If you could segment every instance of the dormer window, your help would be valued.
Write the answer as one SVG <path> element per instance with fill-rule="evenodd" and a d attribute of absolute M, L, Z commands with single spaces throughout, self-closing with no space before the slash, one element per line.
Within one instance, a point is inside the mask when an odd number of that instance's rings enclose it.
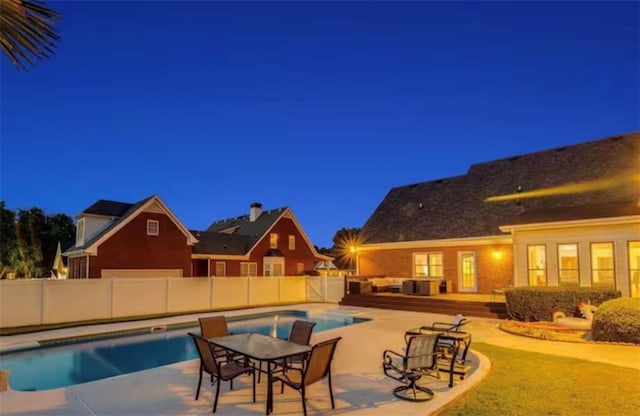
<path fill-rule="evenodd" d="M 76 227 L 76 246 L 80 246 L 84 244 L 84 228 L 85 222 L 84 218 L 82 218 L 78 220 Z"/>
<path fill-rule="evenodd" d="M 270 248 L 273 249 L 277 249 L 278 247 L 278 234 L 274 233 L 271 233 L 270 236 Z"/>
<path fill-rule="evenodd" d="M 147 220 L 147 235 L 154 236 L 158 236 L 159 234 L 159 221 L 155 220 Z"/>

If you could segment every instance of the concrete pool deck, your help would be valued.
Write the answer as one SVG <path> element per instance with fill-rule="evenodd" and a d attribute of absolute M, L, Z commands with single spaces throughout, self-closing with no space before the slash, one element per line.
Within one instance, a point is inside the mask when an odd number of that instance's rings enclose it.
<path fill-rule="evenodd" d="M 316 333 L 312 337 L 312 343 L 341 336 L 332 367 L 334 393 L 336 408 L 332 411 L 326 382 L 320 382 L 307 389 L 309 414 L 343 414 L 368 415 L 431 414 L 473 387 L 488 375 L 490 368 L 489 359 L 473 350 L 473 342 L 483 342 L 505 347 L 577 358 L 640 369 L 640 348 L 632 346 L 601 344 L 581 344 L 536 340 L 504 333 L 497 328 L 499 320 L 475 318 L 464 328 L 473 335 L 471 359 L 473 364 L 473 373 L 461 382 L 457 377 L 453 388 L 447 387 L 448 377 L 444 373 L 440 380 L 426 376 L 421 383 L 434 390 L 436 394 L 432 401 L 419 403 L 404 402 L 395 398 L 391 392 L 399 383 L 383 375 L 381 367 L 382 353 L 386 348 L 402 352 L 405 330 L 436 321 L 450 321 L 452 317 L 447 315 L 353 307 L 340 307 L 334 304 L 304 304 L 290 306 L 247 309 L 223 313 L 228 316 L 243 315 L 278 310 L 333 311 L 373 318 L 373 321 Z M 194 400 L 199 360 L 196 359 L 135 373 L 58 389 L 34 392 L 7 391 L 0 394 L 0 414 L 7 415 L 196 415 L 211 414 L 214 389 L 204 382 L 199 401 Z M 43 340 L 193 321 L 200 315 L 185 316 L 87 327 L 72 328 L 0 338 L 0 350 Z M 266 392 L 265 381 L 257 385 L 257 402 L 252 404 L 250 378 L 242 376 L 234 383 L 235 389 L 229 392 L 229 383 L 223 383 L 216 415 L 264 415 Z M 283 395 L 276 390 L 274 397 L 274 415 L 295 415 L 303 413 L 299 393 L 286 388 Z"/>

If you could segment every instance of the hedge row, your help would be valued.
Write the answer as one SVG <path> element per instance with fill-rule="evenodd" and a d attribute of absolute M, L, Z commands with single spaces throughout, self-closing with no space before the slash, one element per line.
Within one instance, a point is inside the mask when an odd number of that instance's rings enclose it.
<path fill-rule="evenodd" d="M 621 297 L 621 292 L 617 290 L 586 288 L 517 287 L 505 290 L 506 305 L 508 314 L 511 319 L 522 321 L 552 321 L 554 313 L 560 311 L 569 316 L 581 316 L 577 307 L 580 302 L 588 302 L 597 306 L 608 300 Z"/>
<path fill-rule="evenodd" d="M 623 298 L 606 301 L 600 306 L 594 316 L 591 334 L 593 340 L 597 341 L 620 342 L 626 342 L 640 344 L 640 298 Z"/>

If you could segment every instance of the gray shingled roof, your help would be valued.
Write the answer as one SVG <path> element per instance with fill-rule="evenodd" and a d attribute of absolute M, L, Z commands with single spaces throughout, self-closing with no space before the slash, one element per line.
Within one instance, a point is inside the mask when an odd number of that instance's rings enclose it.
<path fill-rule="evenodd" d="M 570 207 L 559 207 L 542 210 L 536 210 L 526 211 L 512 218 L 507 225 L 516 225 L 542 223 L 556 221 L 566 221 L 586 219 L 608 218 L 640 215 L 640 206 L 637 200 L 631 201 L 617 201 L 605 203 Z"/>
<path fill-rule="evenodd" d="M 250 243 L 251 240 L 249 236 L 225 234 L 217 232 L 191 230 L 191 233 L 198 239 L 198 243 L 193 248 L 193 254 L 216 254 L 243 255 L 253 246 Z"/>
<path fill-rule="evenodd" d="M 122 217 L 134 204 L 122 202 L 101 199 L 84 210 L 83 210 L 81 214 L 90 214 L 107 216 L 112 217 Z"/>
<path fill-rule="evenodd" d="M 83 245 L 78 246 L 74 245 L 64 252 L 64 253 L 85 249 L 91 245 L 135 212 L 139 208 L 155 196 L 151 196 L 133 204 L 114 201 L 100 200 L 82 212 L 85 213 L 118 217 L 114 221 L 89 240 L 85 241 Z M 112 215 L 127 205 L 127 209 L 121 212 L 120 216 Z M 105 212 L 109 212 L 111 214 L 105 214 Z"/>
<path fill-rule="evenodd" d="M 231 235 L 236 236 L 242 236 L 248 239 L 248 246 L 247 251 L 257 243 L 285 211 L 288 207 L 283 207 L 265 211 L 252 223 L 248 215 L 241 216 L 217 221 L 211 224 L 206 231 L 224 234 L 223 231 L 235 228 Z M 217 252 L 210 254 L 218 254 Z"/>
<path fill-rule="evenodd" d="M 623 201 L 638 201 L 640 190 L 636 182 L 619 182 L 597 191 L 512 200 L 501 202 L 485 202 L 488 197 L 517 193 L 518 187 L 524 192 L 632 174 L 639 174 L 638 161 L 640 157 L 640 132 L 635 132 L 624 135 L 538 152 L 472 165 L 465 175 L 392 188 L 363 227 L 362 234 L 365 243 L 393 242 L 488 236 L 504 234 L 497 228 L 501 225 L 512 224 L 529 212 L 546 212 L 545 221 L 566 219 L 561 210 L 572 206 L 575 219 L 590 218 L 602 214 L 602 210 L 594 212 L 587 207 L 599 204 L 624 205 Z"/>

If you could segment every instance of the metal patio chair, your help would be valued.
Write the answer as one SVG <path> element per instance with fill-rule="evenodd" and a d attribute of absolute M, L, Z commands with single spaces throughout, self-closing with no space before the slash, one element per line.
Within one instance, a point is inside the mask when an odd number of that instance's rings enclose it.
<path fill-rule="evenodd" d="M 200 362 L 199 377 L 195 400 L 198 400 L 201 386 L 203 373 L 209 373 L 216 387 L 216 391 L 213 406 L 213 413 L 216 412 L 221 382 L 224 381 L 230 381 L 230 389 L 233 390 L 233 379 L 243 374 L 247 373 L 252 375 L 252 379 L 253 402 L 255 403 L 256 399 L 255 390 L 255 369 L 249 365 L 244 366 L 241 362 L 233 361 L 224 362 L 217 356 L 212 345 L 204 338 L 198 335 L 191 333 L 187 333 L 193 339 L 200 358 Z"/>
<path fill-rule="evenodd" d="M 419 335 L 414 335 L 409 337 L 407 347 L 404 355 L 391 350 L 385 350 L 383 354 L 383 370 L 385 375 L 396 380 L 403 382 L 404 385 L 396 387 L 393 392 L 395 396 L 401 399 L 411 401 L 427 401 L 433 399 L 434 393 L 431 389 L 423 386 L 417 385 L 417 381 L 425 375 L 434 375 L 440 379 L 438 368 L 438 341 L 441 334 L 437 332 L 432 332 Z"/>
<path fill-rule="evenodd" d="M 295 320 L 289 333 L 288 341 L 303 345 L 309 345 L 310 340 L 312 335 L 313 329 L 317 322 L 304 321 L 302 320 Z M 295 363 L 303 364 L 306 355 L 300 355 L 285 359 L 287 363 L 277 363 L 281 368 L 285 368 L 287 366 L 291 366 Z M 258 375 L 258 382 L 260 382 L 262 369 L 262 363 L 260 363 L 260 371 Z"/>
<path fill-rule="evenodd" d="M 337 344 L 342 337 L 338 337 L 314 345 L 305 362 L 302 368 L 294 367 L 287 367 L 285 372 L 274 377 L 272 382 L 281 382 L 281 394 L 284 390 L 284 384 L 298 391 L 301 395 L 304 416 L 307 416 L 306 401 L 306 388 L 310 385 L 327 378 L 332 409 L 336 409 L 332 390 L 331 373 L 331 364 Z"/>

